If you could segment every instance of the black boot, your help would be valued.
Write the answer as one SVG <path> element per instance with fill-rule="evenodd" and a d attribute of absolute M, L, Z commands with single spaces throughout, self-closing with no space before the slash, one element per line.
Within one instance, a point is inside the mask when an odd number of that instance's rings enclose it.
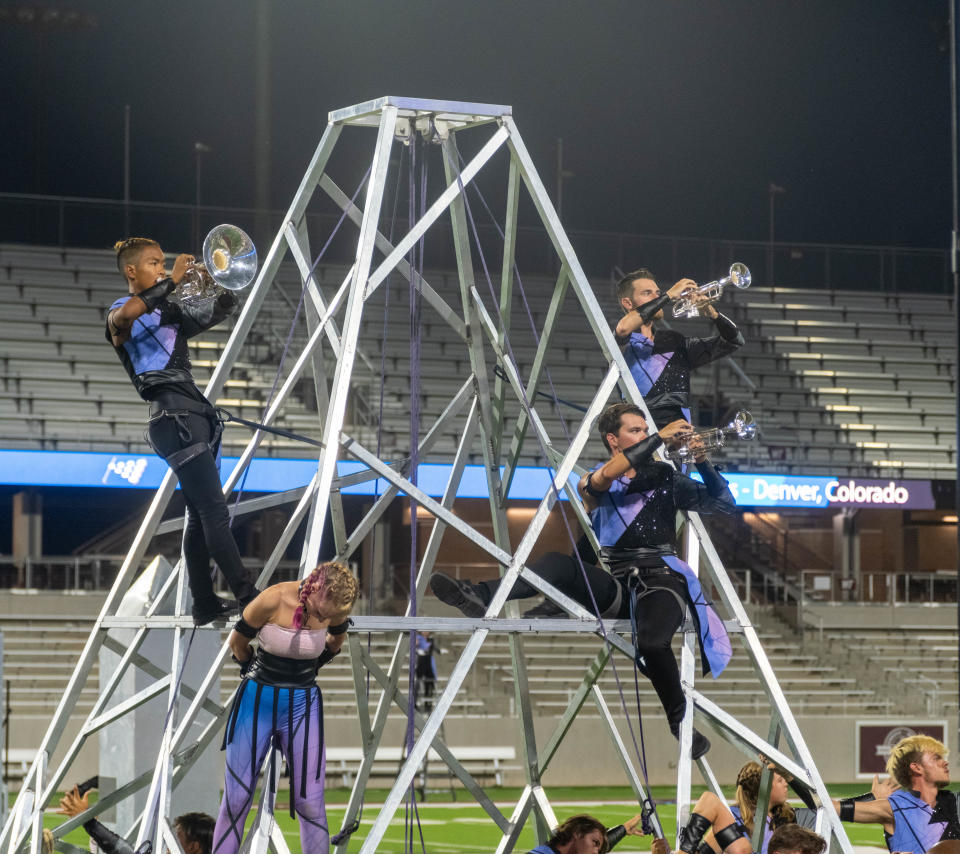
<path fill-rule="evenodd" d="M 465 615 L 469 617 L 482 617 L 486 612 L 488 603 L 481 593 L 482 588 L 469 582 L 463 581 L 441 573 L 433 573 L 430 579 L 430 587 L 438 599 L 457 608 Z"/>
<path fill-rule="evenodd" d="M 238 608 L 238 602 L 224 600 L 214 595 L 210 599 L 196 600 L 191 608 L 194 625 L 199 627 L 227 617 L 232 613 L 236 612 Z"/>
<path fill-rule="evenodd" d="M 700 843 L 705 833 L 711 826 L 711 822 L 703 816 L 694 812 L 691 814 L 686 826 L 679 830 L 679 838 L 680 842 L 679 849 L 687 854 L 694 854 L 697 850 Z"/>
<path fill-rule="evenodd" d="M 691 745 L 691 758 L 695 761 L 705 755 L 710 749 L 711 743 L 707 737 L 694 728 L 693 731 Z M 679 740 L 680 734 L 680 724 L 670 724 L 670 729 L 673 736 Z"/>

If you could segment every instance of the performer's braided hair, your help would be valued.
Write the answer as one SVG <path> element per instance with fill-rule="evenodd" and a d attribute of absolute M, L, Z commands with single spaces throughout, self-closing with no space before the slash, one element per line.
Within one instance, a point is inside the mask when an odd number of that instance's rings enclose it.
<path fill-rule="evenodd" d="M 130 237 L 115 243 L 113 248 L 117 255 L 117 262 L 118 270 L 123 274 L 124 268 L 128 263 L 136 263 L 141 252 L 148 247 L 155 247 L 159 248 L 159 244 L 154 239 L 139 237 Z"/>
<path fill-rule="evenodd" d="M 758 762 L 749 762 L 741 768 L 737 778 L 737 790 L 735 799 L 740 811 L 742 822 L 750 834 L 753 834 L 754 820 L 759 793 L 760 783 L 763 768 Z M 786 824 L 796 822 L 796 817 L 793 808 L 786 804 L 780 804 L 770 807 L 771 828 L 776 828 Z"/>
<path fill-rule="evenodd" d="M 293 615 L 293 628 L 301 629 L 305 621 L 305 606 L 310 597 L 321 592 L 346 614 L 349 612 L 359 595 L 359 583 L 348 567 L 338 562 L 325 562 L 318 565 L 301 583 L 298 596 L 299 603 Z"/>

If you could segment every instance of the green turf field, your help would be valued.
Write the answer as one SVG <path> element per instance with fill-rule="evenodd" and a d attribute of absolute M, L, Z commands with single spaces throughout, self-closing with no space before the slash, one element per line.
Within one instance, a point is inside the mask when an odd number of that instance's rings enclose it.
<path fill-rule="evenodd" d="M 417 803 L 420 831 L 413 821 L 414 846 L 405 848 L 404 808 L 397 811 L 396 818 L 378 850 L 382 854 L 401 854 L 406 850 L 421 852 L 419 835 L 422 830 L 425 851 L 438 854 L 493 852 L 501 835 L 484 811 L 469 801 L 469 795 L 458 791 L 456 802 L 452 801 L 449 792 L 430 794 L 427 803 Z M 548 788 L 548 794 L 559 819 L 584 811 L 592 814 L 611 827 L 638 812 L 627 788 Z M 357 853 L 387 791 L 370 791 L 360 830 L 354 836 L 348 851 Z M 877 826 L 845 825 L 854 845 L 883 847 L 882 831 Z M 328 819 L 335 832 L 340 828 L 349 794 L 346 790 L 328 790 Z M 293 853 L 300 852 L 299 836 L 295 819 L 290 818 L 284 801 L 284 810 L 278 809 L 276 817 Z M 505 788 L 488 790 L 498 807 L 508 815 L 520 793 L 519 789 Z M 675 805 L 667 802 L 658 804 L 658 812 L 670 838 L 675 834 Z M 628 837 L 616 849 L 617 854 L 649 851 L 649 839 Z M 863 783 L 843 786 L 830 786 L 831 794 L 840 797 L 861 793 Z M 525 852 L 535 844 L 532 828 L 526 827 L 515 851 Z M 67 835 L 67 841 L 87 848 L 87 835 L 81 830 Z M 667 800 L 675 796 L 668 788 L 656 788 L 653 796 Z M 45 815 L 45 826 L 54 827 L 63 820 L 52 812 Z"/>

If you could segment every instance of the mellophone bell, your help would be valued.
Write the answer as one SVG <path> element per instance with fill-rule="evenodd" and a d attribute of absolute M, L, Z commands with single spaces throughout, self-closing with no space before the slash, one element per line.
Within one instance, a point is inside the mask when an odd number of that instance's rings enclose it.
<path fill-rule="evenodd" d="M 221 224 L 212 229 L 205 238 L 202 251 L 203 262 L 195 262 L 188 267 L 186 274 L 174 292 L 182 304 L 193 304 L 214 298 L 224 289 L 236 291 L 246 287 L 254 280 L 258 265 L 257 251 L 252 240 L 244 230 L 235 225 Z"/>

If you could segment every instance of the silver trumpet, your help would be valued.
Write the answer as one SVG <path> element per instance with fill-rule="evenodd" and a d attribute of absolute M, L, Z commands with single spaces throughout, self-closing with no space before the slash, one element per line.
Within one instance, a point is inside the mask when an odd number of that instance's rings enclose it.
<path fill-rule="evenodd" d="M 254 279 L 258 265 L 257 251 L 250 237 L 239 227 L 223 223 L 211 230 L 205 238 L 202 251 L 203 262 L 194 262 L 188 268 L 184 277 L 174 292 L 182 304 L 198 303 L 215 298 L 224 290 L 240 290 L 248 286 Z"/>
<path fill-rule="evenodd" d="M 757 425 L 752 415 L 747 410 L 739 410 L 733 420 L 727 426 L 720 428 L 711 428 L 699 431 L 686 435 L 682 444 L 678 448 L 667 450 L 666 455 L 667 459 L 684 463 L 692 461 L 695 455 L 701 453 L 709 453 L 724 447 L 728 440 L 735 438 L 742 441 L 752 440 L 756 437 Z M 691 448 L 691 443 L 695 437 L 700 439 L 701 446 L 695 449 Z"/>
<path fill-rule="evenodd" d="M 740 289 L 747 289 L 751 283 L 751 273 L 747 266 L 741 262 L 736 262 L 731 265 L 727 276 L 721 279 L 701 285 L 696 288 L 691 288 L 683 293 L 673 307 L 673 316 L 691 318 L 700 315 L 695 300 L 697 296 L 702 295 L 706 297 L 708 302 L 712 303 L 719 300 L 725 287 L 731 284 Z"/>

